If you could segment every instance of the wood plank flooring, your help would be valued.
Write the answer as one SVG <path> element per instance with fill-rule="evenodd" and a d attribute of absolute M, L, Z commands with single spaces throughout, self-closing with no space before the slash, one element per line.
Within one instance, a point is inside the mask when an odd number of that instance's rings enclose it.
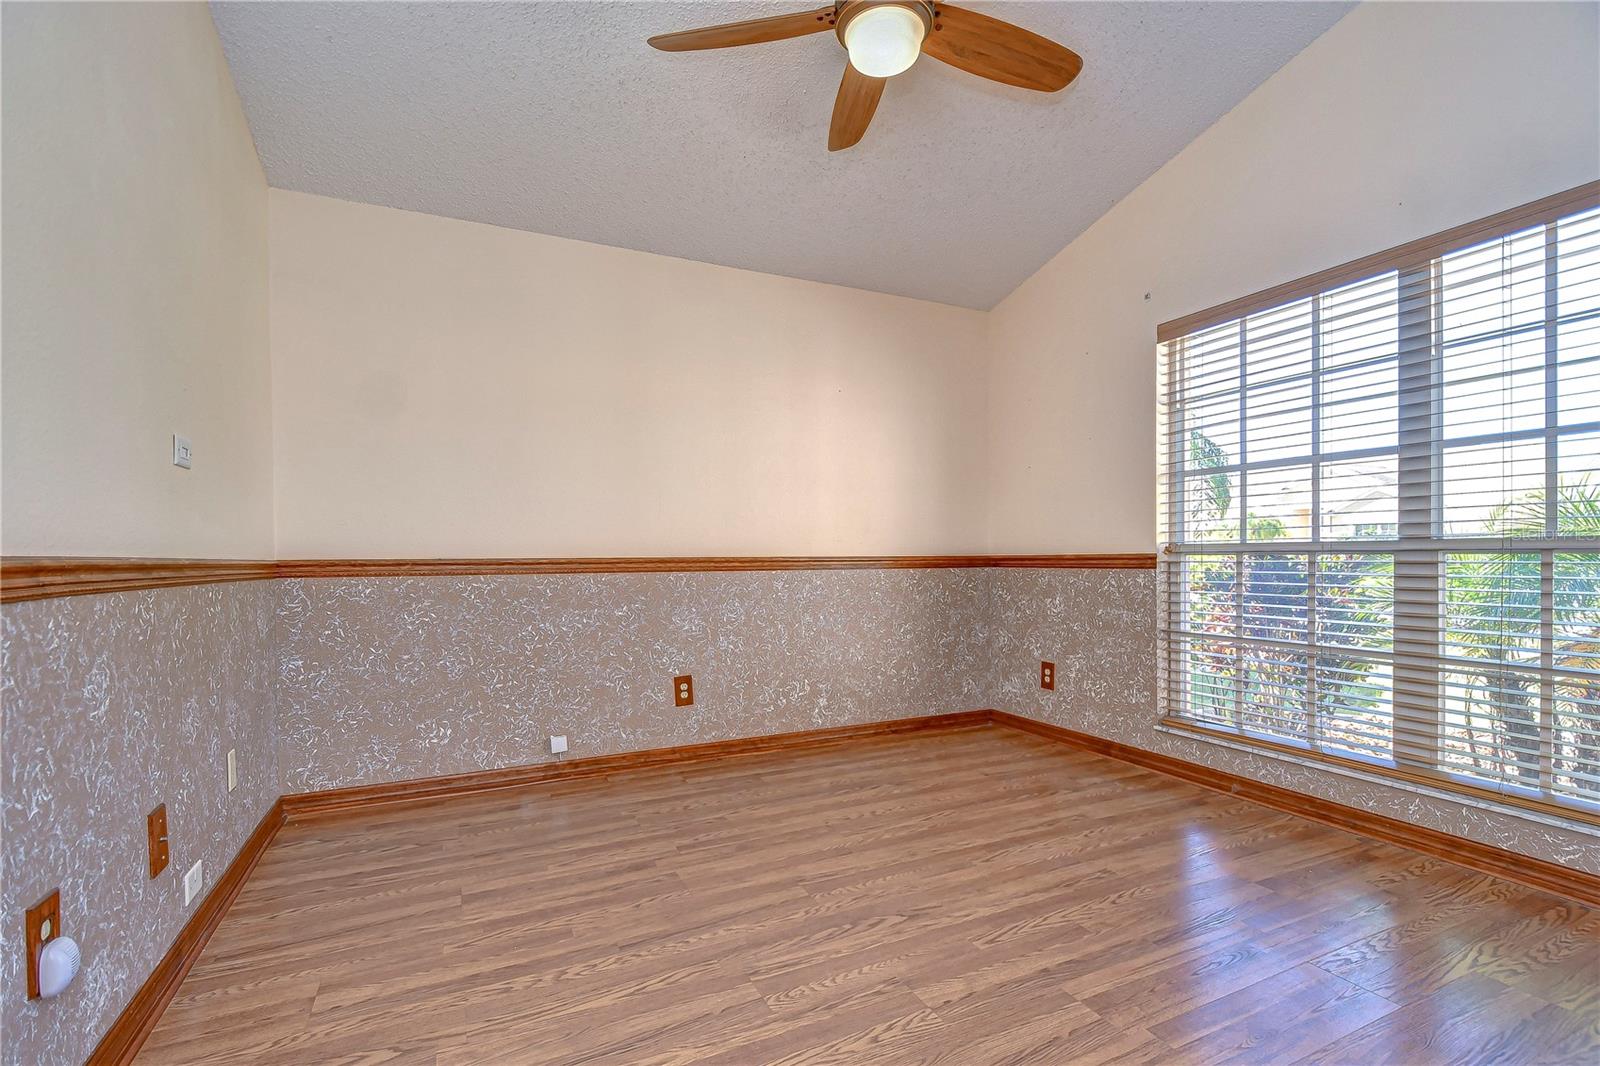
<path fill-rule="evenodd" d="M 1141 1063 L 1588 1064 L 1600 1063 L 1600 912 L 1012 730 L 989 726 L 622 775 L 285 826 L 141 1052 L 138 1063 L 385 1064 L 575 1063 L 683 1064 Z"/>

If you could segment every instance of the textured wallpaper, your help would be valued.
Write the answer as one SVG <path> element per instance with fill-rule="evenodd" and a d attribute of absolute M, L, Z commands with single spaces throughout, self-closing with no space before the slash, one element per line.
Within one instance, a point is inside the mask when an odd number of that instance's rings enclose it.
<path fill-rule="evenodd" d="M 1154 571 L 997 569 L 990 572 L 987 631 L 991 652 L 990 693 L 997 708 L 1525 854 L 1600 873 L 1600 838 L 1459 802 L 1416 793 L 1307 766 L 1174 735 L 1156 730 L 1156 584 Z M 1038 688 L 1038 663 L 1042 658 L 1057 663 L 1056 689 L 1051 693 Z"/>
<path fill-rule="evenodd" d="M 1155 730 L 1155 577 L 1149 570 L 996 569 L 318 579 L 282 581 L 277 636 L 280 753 L 284 791 L 303 791 L 549 761 L 544 741 L 552 733 L 567 734 L 572 758 L 983 707 L 996 707 L 1527 854 L 1600 872 L 1600 838 L 1457 802 Z M 680 672 L 695 675 L 697 705 L 675 708 L 669 679 Z M 1057 689 L 1046 693 L 1036 684 L 1039 659 L 1057 662 Z"/>
<path fill-rule="evenodd" d="M 0 880 L 3 884 L 3 1066 L 79 1064 L 165 951 L 188 915 L 181 898 L 181 872 L 202 857 L 210 887 L 278 794 L 548 761 L 546 737 L 566 733 L 572 758 L 993 706 L 1590 871 L 1600 872 L 1600 839 L 1464 804 L 1156 731 L 1154 574 L 1149 571 L 1000 569 L 314 579 L 230 584 L 41 601 L 4 607 Z M 17 947 L 22 911 L 59 883 L 65 928 L 84 946 L 84 974 L 60 1000 L 27 1003 Z M 160 800 L 169 804 L 173 861 L 157 881 L 146 879 L 144 815 Z M 673 707 L 669 679 L 682 672 L 695 675 L 696 705 Z M 226 793 L 224 753 L 232 745 L 240 753 L 240 790 Z M 1039 659 L 1057 663 L 1057 690 L 1045 693 L 1036 684 Z"/>
<path fill-rule="evenodd" d="M 193 909 L 183 904 L 182 875 L 196 859 L 203 860 L 208 891 L 279 793 L 272 701 L 271 629 L 278 590 L 268 581 L 44 600 L 0 608 L 0 747 L 5 752 L 0 777 L 0 902 L 5 940 L 0 955 L 1 1060 L 7 1066 L 74 1066 L 81 1063 L 169 947 Z M 58 999 L 27 1001 L 21 941 L 23 912 L 59 884 L 63 928 L 83 949 L 83 966 L 77 981 Z M 145 815 L 161 801 L 168 805 L 170 865 L 153 881 L 148 876 Z M 239 785 L 231 794 L 226 789 L 225 752 L 237 750 Z"/>
<path fill-rule="evenodd" d="M 278 714 L 284 788 L 294 792 L 549 761 L 546 737 L 567 734 L 572 758 L 980 708 L 983 703 L 985 570 L 843 570 L 728 573 L 315 579 L 280 583 Z M 671 677 L 694 675 L 696 704 L 680 708 L 672 704 Z"/>

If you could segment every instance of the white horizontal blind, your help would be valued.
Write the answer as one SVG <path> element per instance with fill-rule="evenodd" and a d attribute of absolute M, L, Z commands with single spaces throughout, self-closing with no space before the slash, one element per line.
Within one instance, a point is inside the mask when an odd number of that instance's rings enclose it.
<path fill-rule="evenodd" d="M 1389 269 L 1190 332 L 1162 343 L 1161 589 L 1161 694 L 1166 716 L 1239 739 L 1344 758 L 1593 812 L 1600 811 L 1600 211 L 1590 207 L 1428 258 L 1408 257 Z"/>

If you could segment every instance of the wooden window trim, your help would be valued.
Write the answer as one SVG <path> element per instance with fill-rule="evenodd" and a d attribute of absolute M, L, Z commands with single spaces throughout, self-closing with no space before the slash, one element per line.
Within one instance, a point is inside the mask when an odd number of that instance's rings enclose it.
<path fill-rule="evenodd" d="M 1392 270 L 1405 269 L 1511 231 L 1549 222 L 1561 216 L 1600 206 L 1600 179 L 1547 197 L 1458 226 L 1160 324 L 1157 328 L 1157 342 L 1165 343 L 1218 324 L 1311 296 L 1317 293 Z"/>

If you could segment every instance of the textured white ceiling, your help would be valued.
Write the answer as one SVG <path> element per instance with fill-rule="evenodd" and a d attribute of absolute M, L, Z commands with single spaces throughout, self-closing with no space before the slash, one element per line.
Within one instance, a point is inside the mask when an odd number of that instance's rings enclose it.
<path fill-rule="evenodd" d="M 1069 89 L 1049 96 L 987 82 L 926 58 L 889 84 L 866 139 L 853 150 L 829 154 L 825 136 L 845 54 L 832 33 L 724 51 L 668 54 L 645 45 L 653 33 L 816 6 L 816 0 L 779 3 L 545 2 L 526 3 L 213 3 L 212 12 L 272 186 L 972 307 L 988 309 L 1349 9 L 1344 3 L 969 3 L 971 7 L 1059 40 L 1085 57 L 1085 71 Z"/>

